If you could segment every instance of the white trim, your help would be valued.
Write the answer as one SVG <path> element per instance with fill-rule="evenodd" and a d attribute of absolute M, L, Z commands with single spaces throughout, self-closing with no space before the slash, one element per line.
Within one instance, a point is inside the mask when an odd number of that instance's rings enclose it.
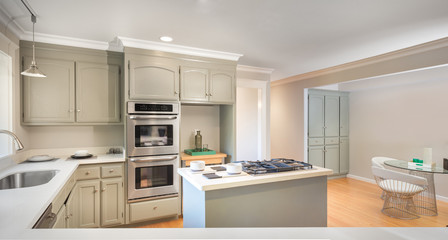
<path fill-rule="evenodd" d="M 182 54 L 212 58 L 228 60 L 234 61 L 238 61 L 239 58 L 243 56 L 242 54 L 223 52 L 212 50 L 197 48 L 178 45 L 165 43 L 156 42 L 136 39 L 118 36 L 117 39 L 121 40 L 123 47 L 129 47 L 167 52 L 177 53 Z"/>
<path fill-rule="evenodd" d="M 68 37 L 46 34 L 39 33 L 35 33 L 35 41 L 38 42 L 54 44 L 69 46 L 85 48 L 101 50 L 109 50 L 109 43 L 100 41 L 89 40 L 85 39 Z M 23 40 L 32 41 L 32 32 L 26 32 L 21 35 L 20 39 Z"/>
<path fill-rule="evenodd" d="M 358 180 L 371 183 L 376 184 L 376 181 L 373 179 L 357 176 L 358 175 L 347 174 L 348 179 L 349 178 L 352 178 Z M 440 201 L 447 202 L 448 202 L 448 197 L 443 196 L 439 195 L 436 195 L 436 199 Z"/>
<path fill-rule="evenodd" d="M 6 28 L 1 31 L 4 35 L 7 35 L 7 32 L 8 30 L 12 32 L 15 36 L 19 38 L 23 33 L 24 32 L 22 28 L 16 23 L 12 17 L 7 14 L 4 10 L 0 9 L 0 21 L 5 27 Z M 2 31 L 4 30 L 5 32 Z"/>
<path fill-rule="evenodd" d="M 237 65 L 237 71 L 252 72 L 266 74 L 273 74 L 271 73 L 275 70 L 274 69 L 270 68 L 264 68 L 251 66 L 245 65 Z"/>
<path fill-rule="evenodd" d="M 275 86 L 289 83 L 303 80 L 317 77 L 346 70 L 364 66 L 380 62 L 394 59 L 436 49 L 446 47 L 448 47 L 448 37 L 436 40 L 406 48 L 371 57 L 355 61 L 326 68 L 293 76 L 283 79 L 272 82 L 271 86 Z"/>

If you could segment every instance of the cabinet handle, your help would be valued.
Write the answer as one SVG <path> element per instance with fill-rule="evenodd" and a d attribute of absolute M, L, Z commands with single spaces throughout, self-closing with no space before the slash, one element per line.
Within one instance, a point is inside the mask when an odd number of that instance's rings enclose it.
<path fill-rule="evenodd" d="M 109 171 L 110 173 L 114 172 L 114 169 L 110 169 Z"/>
<path fill-rule="evenodd" d="M 152 210 L 155 210 L 159 207 L 156 206 L 152 208 L 154 209 Z"/>

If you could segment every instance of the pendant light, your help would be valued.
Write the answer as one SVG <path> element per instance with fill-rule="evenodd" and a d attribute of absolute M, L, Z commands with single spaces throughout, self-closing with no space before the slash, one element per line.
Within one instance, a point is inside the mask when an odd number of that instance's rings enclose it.
<path fill-rule="evenodd" d="M 31 20 L 33 23 L 33 34 L 32 57 L 32 61 L 30 67 L 26 70 L 20 73 L 23 74 L 21 75 L 32 77 L 46 77 L 46 75 L 39 70 L 36 64 L 35 57 L 35 51 L 34 32 L 34 25 L 36 22 L 36 16 L 33 14 L 31 14 Z"/>

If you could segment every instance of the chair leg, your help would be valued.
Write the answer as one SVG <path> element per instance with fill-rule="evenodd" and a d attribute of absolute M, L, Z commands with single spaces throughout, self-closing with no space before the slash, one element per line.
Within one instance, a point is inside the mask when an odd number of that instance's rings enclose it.
<path fill-rule="evenodd" d="M 385 200 L 383 206 L 382 213 L 390 217 L 392 217 L 402 219 L 415 219 L 420 217 L 416 214 L 416 213 L 414 204 L 412 198 L 406 197 L 405 198 L 398 196 L 393 195 L 386 193 Z"/>
<path fill-rule="evenodd" d="M 384 200 L 386 196 L 386 194 L 383 190 L 380 198 Z"/>

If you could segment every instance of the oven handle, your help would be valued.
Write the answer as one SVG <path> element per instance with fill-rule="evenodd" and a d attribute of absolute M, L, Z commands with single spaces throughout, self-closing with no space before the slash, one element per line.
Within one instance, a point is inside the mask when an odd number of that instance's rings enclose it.
<path fill-rule="evenodd" d="M 174 160 L 178 157 L 177 156 L 167 157 L 159 156 L 155 156 L 157 157 L 148 157 L 134 158 L 130 158 L 128 159 L 132 162 L 147 162 L 164 161 L 169 161 Z"/>
<path fill-rule="evenodd" d="M 139 115 L 132 115 L 128 117 L 131 119 L 136 119 L 134 120 L 145 119 L 159 119 L 172 120 L 177 119 L 177 116 L 168 116 L 152 115 L 143 115 L 145 116 Z"/>

